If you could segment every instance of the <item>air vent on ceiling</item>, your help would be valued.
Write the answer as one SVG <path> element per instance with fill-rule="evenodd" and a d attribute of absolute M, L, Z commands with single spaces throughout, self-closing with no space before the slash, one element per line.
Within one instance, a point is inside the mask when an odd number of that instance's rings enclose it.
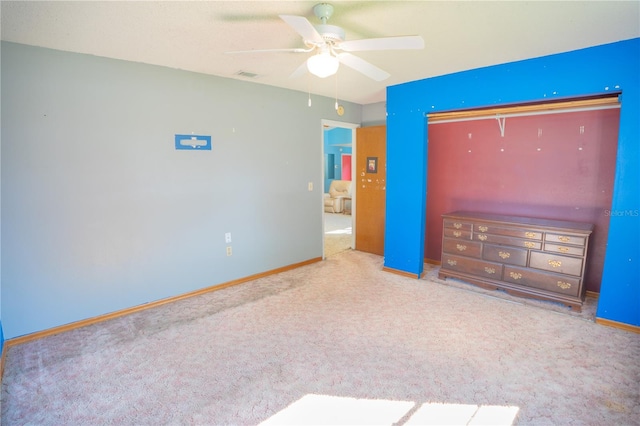
<path fill-rule="evenodd" d="M 241 71 L 236 72 L 235 75 L 248 78 L 257 78 L 258 76 L 258 74 L 253 73 L 240 70 Z"/>

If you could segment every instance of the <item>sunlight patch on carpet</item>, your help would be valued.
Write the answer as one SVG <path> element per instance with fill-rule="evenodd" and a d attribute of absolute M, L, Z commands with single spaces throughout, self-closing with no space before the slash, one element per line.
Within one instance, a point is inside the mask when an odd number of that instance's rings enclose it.
<path fill-rule="evenodd" d="M 348 227 L 350 228 L 339 229 L 325 232 L 325 234 L 333 235 L 352 234 L 352 228 Z"/>
<path fill-rule="evenodd" d="M 265 426 L 270 425 L 393 425 L 397 424 L 408 425 L 481 425 L 508 426 L 513 424 L 519 411 L 519 407 L 512 406 L 434 403 L 426 403 L 420 406 L 409 418 L 406 422 L 398 423 L 414 409 L 416 402 L 375 399 L 360 399 L 327 395 L 307 394 L 260 424 Z"/>
<path fill-rule="evenodd" d="M 483 425 L 506 426 L 513 424 L 520 408 L 513 406 L 504 406 L 461 404 L 431 403 L 425 403 L 416 411 L 404 425 Z"/>
<path fill-rule="evenodd" d="M 383 425 L 390 425 L 395 423 L 399 420 L 416 404 L 408 401 L 376 400 L 361 399 L 324 395 L 308 394 L 261 423 L 261 425 Z"/>

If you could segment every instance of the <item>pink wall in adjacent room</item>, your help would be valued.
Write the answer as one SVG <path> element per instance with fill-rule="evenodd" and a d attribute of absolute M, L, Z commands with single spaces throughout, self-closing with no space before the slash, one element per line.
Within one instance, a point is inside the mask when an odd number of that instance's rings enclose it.
<path fill-rule="evenodd" d="M 350 154 L 343 154 L 342 157 L 342 180 L 352 180 L 352 172 L 351 174 L 352 169 L 351 165 L 352 157 Z"/>

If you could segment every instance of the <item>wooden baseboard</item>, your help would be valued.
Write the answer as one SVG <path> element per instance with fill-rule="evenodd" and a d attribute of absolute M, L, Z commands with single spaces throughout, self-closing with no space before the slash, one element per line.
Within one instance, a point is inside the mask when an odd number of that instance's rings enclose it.
<path fill-rule="evenodd" d="M 430 264 L 433 265 L 439 266 L 441 265 L 441 261 L 439 261 L 431 259 L 424 258 L 424 263 Z"/>
<path fill-rule="evenodd" d="M 5 363 L 5 357 L 7 345 L 5 340 L 3 345 L 2 350 L 0 362 L 0 385 L 2 382 L 3 375 Z"/>
<path fill-rule="evenodd" d="M 602 318 L 596 318 L 595 321 L 598 324 L 615 328 L 635 333 L 640 334 L 640 326 L 636 326 L 628 324 L 610 320 Z"/>
<path fill-rule="evenodd" d="M 424 277 L 424 273 L 423 271 L 422 275 L 399 270 L 391 268 L 385 267 L 381 269 L 386 272 L 388 272 L 407 277 L 411 278 L 415 278 L 420 279 L 423 275 Z"/>
<path fill-rule="evenodd" d="M 9 346 L 13 346 L 42 338 L 117 318 L 145 310 L 215 291 L 279 273 L 294 269 L 314 263 L 322 261 L 322 256 L 305 261 L 238 279 L 217 285 L 172 297 L 140 305 L 91 318 L 71 323 L 45 330 L 6 340 L 4 343 L 2 363 L 4 363 L 4 350 Z"/>
<path fill-rule="evenodd" d="M 599 293 L 597 292 L 590 291 L 586 291 L 586 297 L 588 297 L 598 299 L 599 297 Z"/>

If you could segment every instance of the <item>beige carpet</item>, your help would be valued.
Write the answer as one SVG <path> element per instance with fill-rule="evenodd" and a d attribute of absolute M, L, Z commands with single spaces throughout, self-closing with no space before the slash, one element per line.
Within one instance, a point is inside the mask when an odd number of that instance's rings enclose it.
<path fill-rule="evenodd" d="M 80 329 L 8 348 L 2 391 L 2 425 L 155 425 L 356 424 L 637 425 L 640 418 L 640 335 L 596 324 L 588 319 L 540 306 L 505 300 L 431 279 L 413 279 L 382 271 L 382 257 L 350 250 L 328 257 L 325 261 Z"/>
<path fill-rule="evenodd" d="M 325 246 L 324 250 L 325 258 L 330 257 L 338 253 L 351 249 L 353 237 L 352 228 L 352 216 L 343 214 L 331 213 L 324 212 L 324 217 L 325 235 L 324 240 Z"/>

